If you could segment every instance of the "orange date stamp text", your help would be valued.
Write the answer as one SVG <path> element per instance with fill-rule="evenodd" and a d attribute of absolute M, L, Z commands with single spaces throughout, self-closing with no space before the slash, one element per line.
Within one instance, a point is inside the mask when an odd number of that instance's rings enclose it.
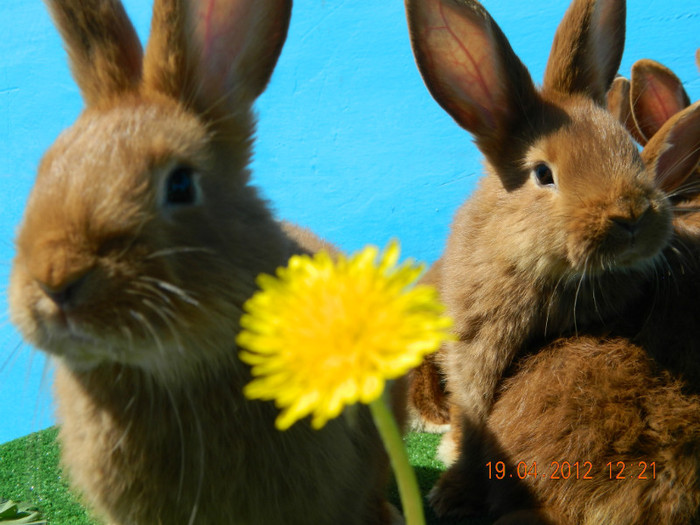
<path fill-rule="evenodd" d="M 508 468 L 505 462 L 501 461 L 494 462 L 490 461 L 485 466 L 487 470 L 488 479 L 494 479 L 501 480 L 507 478 L 520 479 L 535 478 L 551 480 L 591 480 L 602 476 L 607 479 L 620 481 L 625 480 L 656 480 L 657 466 L 655 461 L 650 462 L 642 461 L 611 461 L 604 465 L 596 465 L 589 461 L 552 461 L 547 464 L 539 464 L 535 461 L 530 462 L 520 461 L 514 468 Z"/>

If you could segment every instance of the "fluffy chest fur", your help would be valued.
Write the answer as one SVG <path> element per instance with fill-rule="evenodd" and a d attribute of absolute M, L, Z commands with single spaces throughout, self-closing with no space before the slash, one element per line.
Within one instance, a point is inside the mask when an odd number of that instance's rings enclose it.
<path fill-rule="evenodd" d="M 316 432 L 303 422 L 283 433 L 273 427 L 276 411 L 271 404 L 245 401 L 240 391 L 243 379 L 240 374 L 224 370 L 185 390 L 164 388 L 133 369 L 105 368 L 78 374 L 59 364 L 56 376 L 64 463 L 73 482 L 87 493 L 91 503 L 112 523 L 129 524 L 186 523 L 361 523 L 379 521 L 381 501 L 373 508 L 358 507 L 358 501 L 365 501 L 373 488 L 384 480 L 382 475 L 370 465 L 378 463 L 367 454 L 379 455 L 381 450 L 367 412 L 363 410 L 352 424 L 342 418 Z"/>

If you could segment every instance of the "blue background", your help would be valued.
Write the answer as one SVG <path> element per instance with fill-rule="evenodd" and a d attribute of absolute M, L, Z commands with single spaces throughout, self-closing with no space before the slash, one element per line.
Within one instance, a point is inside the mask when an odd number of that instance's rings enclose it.
<path fill-rule="evenodd" d="M 410 49 L 403 4 L 400 0 L 296 0 L 287 42 L 270 85 L 258 102 L 259 125 L 253 165 L 254 179 L 280 216 L 309 227 L 349 252 L 370 243 L 383 245 L 393 236 L 401 241 L 404 255 L 431 262 L 440 255 L 454 210 L 472 190 L 481 170 L 481 161 L 469 134 L 459 128 L 434 102 L 422 83 Z M 69 73 L 61 43 L 42 3 L 37 0 L 3 0 L 0 14 L 0 174 L 4 196 L 0 210 L 0 372 L 0 443 L 52 425 L 51 372 L 42 355 L 24 344 L 7 320 L 5 295 L 13 251 L 13 239 L 41 154 L 81 111 L 82 101 Z M 692 100 L 700 99 L 700 81 L 694 60 L 695 49 L 700 45 L 700 8 L 695 0 L 632 1 L 628 2 L 627 44 L 620 72 L 628 76 L 631 64 L 642 56 L 659 60 L 680 75 Z M 525 2 L 487 0 L 483 1 L 537 81 L 541 80 L 554 31 L 569 2 L 560 0 Z M 148 32 L 151 2 L 128 0 L 124 4 L 143 40 Z"/>

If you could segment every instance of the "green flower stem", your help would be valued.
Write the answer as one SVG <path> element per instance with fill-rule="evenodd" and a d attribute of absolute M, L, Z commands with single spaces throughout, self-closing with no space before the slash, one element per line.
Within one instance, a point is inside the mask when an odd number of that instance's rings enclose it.
<path fill-rule="evenodd" d="M 406 525 L 425 525 L 422 501 L 415 473 L 409 462 L 407 452 L 401 434 L 394 418 L 388 406 L 386 389 L 382 396 L 369 404 L 372 415 L 386 448 L 396 478 L 403 509 L 403 513 L 406 520 Z"/>

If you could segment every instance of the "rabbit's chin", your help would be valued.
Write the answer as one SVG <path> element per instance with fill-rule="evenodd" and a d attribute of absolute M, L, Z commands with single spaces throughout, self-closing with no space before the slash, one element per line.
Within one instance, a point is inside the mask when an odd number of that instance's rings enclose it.
<path fill-rule="evenodd" d="M 568 257 L 568 263 L 576 277 L 587 275 L 596 276 L 601 276 L 611 272 L 639 272 L 646 273 L 654 270 L 660 262 L 663 250 L 671 240 L 670 219 L 667 223 L 667 211 L 660 214 L 649 228 L 636 238 L 627 240 L 624 244 L 618 241 L 606 243 L 597 250 L 582 249 L 578 248 L 569 250 Z"/>
<path fill-rule="evenodd" d="M 625 253 L 612 257 L 602 258 L 596 261 L 588 260 L 582 262 L 574 267 L 573 278 L 579 278 L 588 276 L 593 277 L 602 277 L 611 273 L 620 274 L 648 274 L 655 271 L 660 263 L 661 257 L 661 249 L 650 254 L 641 255 L 633 253 Z"/>

